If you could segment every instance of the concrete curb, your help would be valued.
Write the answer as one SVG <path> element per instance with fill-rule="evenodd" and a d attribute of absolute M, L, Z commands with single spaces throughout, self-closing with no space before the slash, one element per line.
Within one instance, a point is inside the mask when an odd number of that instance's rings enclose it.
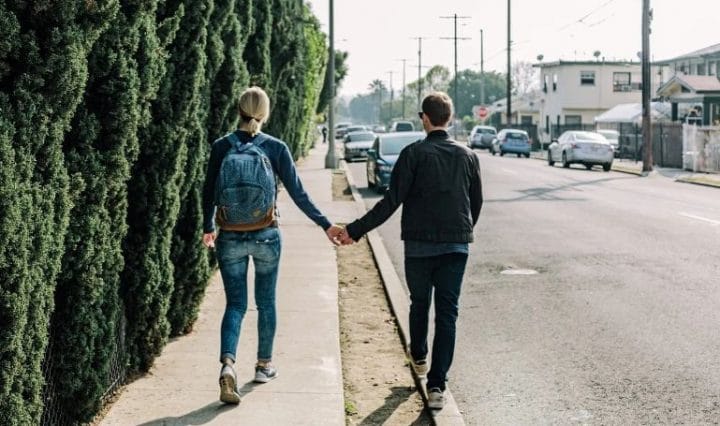
<path fill-rule="evenodd" d="M 407 352 L 407 345 L 410 340 L 409 333 L 409 293 L 404 283 L 400 280 L 379 234 L 374 230 L 367 234 L 369 242 L 393 312 L 397 320 L 399 329 Z M 442 410 L 429 410 L 436 426 L 465 426 L 465 421 L 448 386 L 445 391 L 446 405 Z M 358 214 L 363 216 L 366 211 L 365 205 L 345 161 L 341 161 L 341 167 L 344 171 L 355 201 Z M 418 389 L 427 404 L 427 397 L 424 384 L 426 380 L 418 377 L 413 373 Z"/>

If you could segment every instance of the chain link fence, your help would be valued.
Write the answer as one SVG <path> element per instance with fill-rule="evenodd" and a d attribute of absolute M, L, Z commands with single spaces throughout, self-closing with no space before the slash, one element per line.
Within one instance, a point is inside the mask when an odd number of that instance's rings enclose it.
<path fill-rule="evenodd" d="M 60 402 L 58 398 L 62 391 L 57 384 L 57 372 L 54 365 L 54 354 L 56 349 L 53 344 L 54 340 L 51 335 L 42 366 L 43 374 L 45 381 L 43 396 L 44 407 L 41 422 L 43 426 L 67 426 L 80 424 L 76 420 L 72 419 Z M 106 381 L 107 387 L 101 399 L 103 403 L 122 385 L 126 377 L 125 355 L 126 351 L 125 339 L 127 322 L 124 313 L 121 313 L 117 325 L 117 337 L 112 352 L 109 373 Z"/>

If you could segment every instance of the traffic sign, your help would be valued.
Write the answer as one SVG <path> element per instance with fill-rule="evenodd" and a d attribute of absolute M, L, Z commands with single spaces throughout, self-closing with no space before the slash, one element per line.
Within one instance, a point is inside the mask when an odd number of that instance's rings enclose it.
<path fill-rule="evenodd" d="M 478 119 L 483 120 L 487 118 L 489 113 L 489 109 L 484 105 L 477 105 L 472 108 L 473 115 L 474 114 Z"/>

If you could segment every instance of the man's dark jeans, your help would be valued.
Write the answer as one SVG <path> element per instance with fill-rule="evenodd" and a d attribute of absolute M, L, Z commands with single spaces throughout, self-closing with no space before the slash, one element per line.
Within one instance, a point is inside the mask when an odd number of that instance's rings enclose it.
<path fill-rule="evenodd" d="M 432 349 L 431 367 L 427 379 L 427 389 L 435 387 L 445 390 L 446 376 L 453 360 L 456 332 L 456 320 L 458 316 L 458 301 L 468 255 L 463 253 L 452 253 L 431 257 L 405 257 L 405 271 L 411 302 L 409 321 L 410 327 L 410 352 L 415 360 L 426 359 L 428 352 L 427 337 L 429 312 L 434 288 L 435 316 L 435 333 Z"/>

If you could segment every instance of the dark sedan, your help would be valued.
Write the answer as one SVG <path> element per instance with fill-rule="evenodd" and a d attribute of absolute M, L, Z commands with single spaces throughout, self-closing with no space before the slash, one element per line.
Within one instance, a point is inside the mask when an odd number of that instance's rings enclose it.
<path fill-rule="evenodd" d="M 375 140 L 372 147 L 368 152 L 368 158 L 366 168 L 367 172 L 368 188 L 376 188 L 376 191 L 381 192 L 388 187 L 392 170 L 397 159 L 403 148 L 412 143 L 425 138 L 425 132 L 397 132 L 378 135 Z"/>

